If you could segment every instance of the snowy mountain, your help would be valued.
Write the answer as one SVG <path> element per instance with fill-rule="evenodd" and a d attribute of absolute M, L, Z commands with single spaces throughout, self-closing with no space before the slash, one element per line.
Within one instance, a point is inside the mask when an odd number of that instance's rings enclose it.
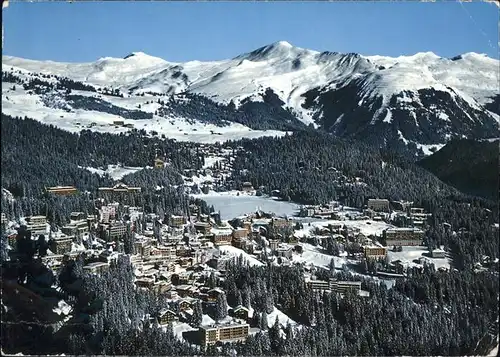
<path fill-rule="evenodd" d="M 207 140 L 218 133 L 221 138 L 269 135 L 282 135 L 284 131 L 305 129 L 308 125 L 321 128 L 340 136 L 360 138 L 377 144 L 395 147 L 438 148 L 453 138 L 485 138 L 498 136 L 499 110 L 499 61 L 480 54 L 469 53 L 449 59 L 430 53 L 419 53 L 413 56 L 389 57 L 314 51 L 296 47 L 281 41 L 229 59 L 222 61 L 174 63 L 139 52 L 132 53 L 124 58 L 103 58 L 91 63 L 59 63 L 48 61 L 36 61 L 3 56 L 2 110 L 9 115 L 27 115 L 69 129 L 80 130 L 75 123 L 98 130 L 119 119 L 138 129 L 150 130 L 187 140 Z"/>

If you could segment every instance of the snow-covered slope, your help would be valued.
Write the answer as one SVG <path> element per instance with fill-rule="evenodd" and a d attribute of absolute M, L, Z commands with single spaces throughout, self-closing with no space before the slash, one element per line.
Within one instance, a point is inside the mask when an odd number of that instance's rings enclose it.
<path fill-rule="evenodd" d="M 38 77 L 49 82 L 56 82 L 64 77 L 99 88 L 118 90 L 123 97 L 101 95 L 100 99 L 117 107 L 132 108 L 151 113 L 170 120 L 182 118 L 197 124 L 197 115 L 221 118 L 225 124 L 215 123 L 219 126 L 235 122 L 258 129 L 272 116 L 278 119 L 263 128 L 286 130 L 298 128 L 295 118 L 306 124 L 320 126 L 341 136 L 356 136 L 384 132 L 392 133 L 382 137 L 386 141 L 412 142 L 416 144 L 444 144 L 450 137 L 493 137 L 497 135 L 499 115 L 491 104 L 499 95 L 499 61 L 480 54 L 469 53 L 450 59 L 440 57 L 432 53 L 419 53 L 413 56 L 389 57 L 314 51 L 296 47 L 283 40 L 230 59 L 211 62 L 198 62 L 174 63 L 139 52 L 122 58 L 103 58 L 91 63 L 59 63 L 48 61 L 35 61 L 7 56 L 3 56 L 3 71 L 16 75 L 24 81 Z M 2 103 L 10 113 L 23 102 L 5 98 L 7 90 L 4 86 Z M 35 111 L 39 111 L 37 99 L 31 98 Z M 203 113 L 203 106 L 209 112 L 217 111 L 216 115 Z M 211 100 L 199 102 L 200 95 Z M 279 121 L 284 123 L 285 128 L 275 125 Z M 255 117 L 260 118 L 258 124 L 252 123 Z M 169 103 L 160 106 L 157 100 Z M 70 101 L 67 109 L 74 107 Z"/>

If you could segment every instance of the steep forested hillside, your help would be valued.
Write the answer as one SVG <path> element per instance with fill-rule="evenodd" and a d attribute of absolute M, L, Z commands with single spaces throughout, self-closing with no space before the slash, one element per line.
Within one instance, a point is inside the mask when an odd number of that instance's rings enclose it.
<path fill-rule="evenodd" d="M 236 188 L 244 181 L 251 181 L 255 187 L 264 186 L 264 192 L 269 193 L 273 190 L 280 190 L 282 198 L 304 203 L 324 202 L 334 199 L 345 200 L 346 204 L 360 208 L 369 197 L 385 197 L 395 200 L 402 199 L 413 200 L 417 202 L 428 201 L 456 194 L 455 190 L 439 181 L 436 177 L 392 152 L 382 150 L 359 141 L 339 139 L 327 134 L 303 132 L 280 138 L 263 138 L 255 140 L 243 140 L 232 145 L 244 147 L 245 151 L 240 153 L 233 163 L 234 167 L 233 179 Z"/>
<path fill-rule="evenodd" d="M 197 153 L 195 144 L 183 143 L 157 138 L 148 138 L 140 132 L 135 132 L 130 135 L 119 135 L 103 134 L 86 131 L 75 134 L 42 124 L 29 118 L 22 119 L 2 115 L 2 144 L 1 163 L 2 187 L 10 191 L 16 199 L 11 201 L 2 194 L 2 212 L 6 213 L 8 218 L 41 214 L 42 212 L 57 224 L 67 223 L 70 211 L 79 211 L 92 213 L 92 201 L 99 186 L 114 185 L 113 180 L 108 175 L 100 176 L 85 169 L 85 167 L 100 168 L 110 164 L 119 164 L 142 167 L 154 165 L 155 152 L 166 158 L 170 164 L 164 168 L 150 169 L 125 176 L 121 181 L 144 188 L 141 195 L 134 204 L 145 208 L 147 212 L 159 212 L 165 214 L 187 212 L 188 200 L 182 189 L 171 187 L 183 183 L 179 171 L 187 167 L 201 167 L 203 163 L 203 155 Z M 67 185 L 74 186 L 80 190 L 80 194 L 68 197 L 56 197 L 44 194 L 45 187 Z"/>
<path fill-rule="evenodd" d="M 440 150 L 432 155 L 421 160 L 419 165 L 434 174 L 443 181 L 468 194 L 479 196 L 494 200 L 498 200 L 499 182 L 499 141 L 490 142 L 486 141 L 464 140 L 457 140 L 449 143 Z"/>
<path fill-rule="evenodd" d="M 173 97 L 167 102 L 160 101 L 161 107 L 156 114 L 167 117 L 175 117 L 177 116 L 204 123 L 214 124 L 218 126 L 226 126 L 233 122 L 245 125 L 255 130 L 304 130 L 308 127 L 296 118 L 296 116 L 290 111 L 281 107 L 285 104 L 279 98 L 271 89 L 267 89 L 265 93 L 261 95 L 262 101 L 258 101 L 244 100 L 239 108 L 236 108 L 233 102 L 227 105 L 218 103 L 210 99 L 200 95 L 186 93 L 181 96 Z"/>
<path fill-rule="evenodd" d="M 164 140 L 157 138 L 148 138 L 140 132 L 134 132 L 129 135 L 117 135 L 96 133 L 88 130 L 83 131 L 79 134 L 70 133 L 51 126 L 47 126 L 28 118 L 23 119 L 2 115 L 2 131 L 1 135 L 2 145 L 1 161 L 2 165 L 2 186 L 17 196 L 26 194 L 27 190 L 38 195 L 46 186 L 71 185 L 83 190 L 93 191 L 97 186 L 110 184 L 111 179 L 93 174 L 82 168 L 87 167 L 98 168 L 120 163 L 126 166 L 144 167 L 153 165 L 156 153 L 170 161 L 172 167 L 166 167 L 164 171 L 175 169 L 181 170 L 186 167 L 200 167 L 203 159 L 190 147 L 195 145 L 177 143 L 172 140 Z M 175 181 L 179 183 L 180 176 Z"/>

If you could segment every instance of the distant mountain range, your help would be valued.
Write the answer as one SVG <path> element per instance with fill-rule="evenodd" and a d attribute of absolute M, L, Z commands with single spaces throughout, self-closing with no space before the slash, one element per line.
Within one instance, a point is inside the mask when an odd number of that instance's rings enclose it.
<path fill-rule="evenodd" d="M 184 140 L 209 141 L 268 135 L 283 135 L 285 131 L 321 129 L 339 136 L 361 139 L 377 145 L 428 155 L 452 139 L 479 139 L 497 137 L 500 117 L 499 61 L 480 54 L 469 53 L 449 59 L 428 52 L 394 58 L 389 57 L 314 51 L 295 47 L 283 40 L 225 61 L 173 63 L 139 52 L 133 53 L 123 58 L 103 58 L 91 63 L 62 63 L 32 60 L 3 56 L 2 112 L 10 115 L 27 116 L 73 131 L 84 129 L 124 132 L 130 128 L 109 126 L 114 122 L 122 121 L 129 126 Z"/>

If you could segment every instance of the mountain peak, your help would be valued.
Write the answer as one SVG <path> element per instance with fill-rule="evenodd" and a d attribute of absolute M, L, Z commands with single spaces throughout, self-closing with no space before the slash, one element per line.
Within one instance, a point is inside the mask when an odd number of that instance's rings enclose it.
<path fill-rule="evenodd" d="M 279 59 L 294 58 L 298 56 L 302 55 L 306 53 L 313 53 L 313 51 L 307 50 L 302 48 L 296 47 L 286 41 L 278 41 L 273 43 L 259 48 L 253 51 L 239 56 L 234 59 L 244 59 L 252 61 L 262 61 Z"/>
<path fill-rule="evenodd" d="M 133 52 L 128 55 L 124 57 L 124 59 L 128 59 L 134 57 L 138 58 L 141 57 L 152 57 L 146 54 L 147 53 L 142 52 L 138 51 L 140 52 Z"/>
<path fill-rule="evenodd" d="M 278 41 L 270 45 L 270 47 L 278 47 L 289 48 L 293 48 L 294 46 L 288 42 L 286 41 Z"/>

